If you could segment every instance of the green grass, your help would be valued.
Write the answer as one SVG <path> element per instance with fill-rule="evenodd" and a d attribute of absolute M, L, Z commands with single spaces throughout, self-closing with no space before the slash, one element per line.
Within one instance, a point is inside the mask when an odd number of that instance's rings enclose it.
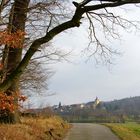
<path fill-rule="evenodd" d="M 106 124 L 104 124 L 108 127 L 117 135 L 123 140 L 140 140 L 140 124 L 138 124 L 134 122 L 132 124 L 132 122 L 130 123 L 118 124 L 114 123 Z"/>

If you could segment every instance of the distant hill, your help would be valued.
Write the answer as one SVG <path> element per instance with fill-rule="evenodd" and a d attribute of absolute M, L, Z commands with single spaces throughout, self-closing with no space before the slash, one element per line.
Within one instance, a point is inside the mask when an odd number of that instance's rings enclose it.
<path fill-rule="evenodd" d="M 136 97 L 132 97 L 118 100 L 110 101 L 107 102 L 101 101 L 97 98 L 93 101 L 85 103 L 78 104 L 66 105 L 62 106 L 60 103 L 58 106 L 53 107 L 54 112 L 59 115 L 68 120 L 72 122 L 123 122 L 127 119 L 138 120 L 139 122 L 140 118 L 140 96 Z"/>
<path fill-rule="evenodd" d="M 138 97 L 123 98 L 125 99 L 111 101 L 109 102 L 103 102 L 102 104 L 106 109 L 108 111 L 114 113 L 122 113 L 128 115 L 140 115 L 140 96 L 136 96 Z"/>
<path fill-rule="evenodd" d="M 96 97 L 97 98 L 93 101 L 91 101 L 86 103 L 67 105 L 61 105 L 61 101 L 59 104 L 52 107 L 41 108 L 35 109 L 30 109 L 26 110 L 23 112 L 22 113 L 23 116 L 28 116 L 44 115 L 46 116 L 51 115 L 55 113 L 55 114 L 59 115 L 65 119 L 71 122 L 125 122 L 126 118 L 128 120 L 132 120 L 139 121 L 140 123 L 140 96 L 135 97 L 126 98 L 118 100 L 117 100 L 105 102 L 106 101 L 101 101 Z"/>

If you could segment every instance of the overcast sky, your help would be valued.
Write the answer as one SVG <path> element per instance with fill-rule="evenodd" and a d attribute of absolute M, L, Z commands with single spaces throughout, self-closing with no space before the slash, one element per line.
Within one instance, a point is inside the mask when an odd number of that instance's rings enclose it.
<path fill-rule="evenodd" d="M 89 41 L 87 37 L 87 33 L 86 29 L 84 25 L 78 29 L 69 30 L 69 31 L 58 36 L 54 40 L 53 45 L 58 48 L 64 49 L 66 51 L 73 50 L 71 54 L 68 58 L 72 63 L 64 62 L 58 63 L 52 66 L 51 66 L 56 72 L 54 76 L 50 79 L 49 86 L 50 91 L 57 94 L 53 96 L 44 96 L 32 97 L 35 106 L 37 99 L 40 104 L 44 104 L 53 105 L 62 102 L 62 104 L 69 104 L 86 102 L 94 100 L 96 96 L 102 101 L 106 101 L 128 97 L 136 96 L 140 96 L 140 31 L 136 33 L 132 32 L 127 33 L 120 29 L 121 35 L 121 41 L 117 40 L 112 41 L 111 46 L 117 48 L 121 54 L 113 57 L 112 62 L 115 64 L 111 65 L 101 65 L 103 64 L 97 65 L 93 57 L 87 63 L 86 61 L 87 57 L 82 52 L 85 47 L 87 47 Z M 131 11 L 125 13 L 125 16 L 127 16 L 131 19 L 138 19 L 140 11 L 138 8 L 136 10 L 132 9 Z"/>

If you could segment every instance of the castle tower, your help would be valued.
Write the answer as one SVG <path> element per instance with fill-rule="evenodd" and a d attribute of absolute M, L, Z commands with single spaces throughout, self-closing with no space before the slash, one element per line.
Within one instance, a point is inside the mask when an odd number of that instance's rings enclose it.
<path fill-rule="evenodd" d="M 100 102 L 101 101 L 97 98 L 99 97 L 96 97 L 95 102 L 95 103 L 97 106 Z"/>
<path fill-rule="evenodd" d="M 100 101 L 97 96 L 93 104 L 93 109 L 96 109 L 97 105 L 101 102 Z"/>

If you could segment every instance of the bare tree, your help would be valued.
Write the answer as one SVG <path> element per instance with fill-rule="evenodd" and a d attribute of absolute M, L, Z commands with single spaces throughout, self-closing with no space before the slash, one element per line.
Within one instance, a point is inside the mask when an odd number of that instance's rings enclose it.
<path fill-rule="evenodd" d="M 95 22 L 98 22 L 102 28 L 105 35 L 115 38 L 119 37 L 117 32 L 115 32 L 115 26 L 119 26 L 125 29 L 126 27 L 126 23 L 135 26 L 133 22 L 128 21 L 128 20 L 115 15 L 114 13 L 109 11 L 109 8 L 113 8 L 128 4 L 139 4 L 140 0 L 101 0 L 99 1 L 85 0 L 81 3 L 73 2 L 75 8 L 74 12 L 72 16 L 68 18 L 64 13 L 63 4 L 61 4 L 65 1 L 58 0 L 48 1 L 43 0 L 41 1 L 18 0 L 14 0 L 12 6 L 10 6 L 11 12 L 13 16 L 10 23 L 10 19 L 9 22 L 12 26 L 11 31 L 14 32 L 18 29 L 22 29 L 22 31 L 26 30 L 30 37 L 32 41 L 27 50 L 23 58 L 21 58 L 22 54 L 20 49 L 14 49 L 8 48 L 8 58 L 7 67 L 10 71 L 6 77 L 0 85 L 0 91 L 5 92 L 9 90 L 15 91 L 19 89 L 18 82 L 21 76 L 24 72 L 32 57 L 40 50 L 42 45 L 50 42 L 56 36 L 62 32 L 75 27 L 79 27 L 81 24 L 82 18 L 87 18 L 89 23 L 89 32 L 91 43 L 94 43 L 96 47 L 92 51 L 91 47 L 87 50 L 91 51 L 91 55 L 98 54 L 102 56 L 102 58 L 107 58 L 110 53 L 114 52 L 111 48 L 107 47 L 104 43 L 101 42 L 100 38 L 97 33 L 96 28 Z M 31 32 L 30 27 L 31 23 L 36 30 Z M 108 21 L 108 27 L 106 21 Z M 31 15 L 28 14 L 31 13 Z M 48 46 L 45 47 L 48 48 Z M 27 19 L 28 16 L 28 21 Z"/>

